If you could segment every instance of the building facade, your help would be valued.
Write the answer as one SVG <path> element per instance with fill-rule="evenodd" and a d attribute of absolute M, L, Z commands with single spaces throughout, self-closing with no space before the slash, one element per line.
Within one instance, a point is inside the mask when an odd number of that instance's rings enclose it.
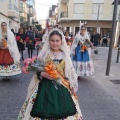
<path fill-rule="evenodd" d="M 20 20 L 19 13 L 19 0 L 0 0 L 0 23 L 5 21 L 9 25 L 10 29 L 14 29 L 15 32 L 17 32 L 19 27 L 19 18 Z"/>
<path fill-rule="evenodd" d="M 85 25 L 87 28 L 88 32 L 93 33 L 99 33 L 103 36 L 105 36 L 109 37 L 111 32 L 112 22 L 113 9 L 113 5 L 112 4 L 113 0 L 59 0 L 58 7 L 58 17 L 59 27 L 63 28 L 63 29 L 74 33 L 78 32 L 81 25 Z"/>
<path fill-rule="evenodd" d="M 34 24 L 35 21 L 36 23 L 36 15 L 35 4 L 35 0 L 21 0 L 20 3 L 20 19 L 21 27 L 33 26 Z"/>
<path fill-rule="evenodd" d="M 58 6 L 56 5 L 51 5 L 53 6 L 49 8 L 49 16 L 47 17 L 49 17 L 46 21 L 48 22 L 49 21 L 49 25 L 56 26 L 58 21 Z M 48 19 L 49 19 L 50 20 L 48 20 Z"/>

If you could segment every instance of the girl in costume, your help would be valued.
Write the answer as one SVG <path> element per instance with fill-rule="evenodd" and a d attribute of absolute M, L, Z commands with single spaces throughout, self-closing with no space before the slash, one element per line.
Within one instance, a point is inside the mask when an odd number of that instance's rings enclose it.
<path fill-rule="evenodd" d="M 54 28 L 49 34 L 47 40 L 44 45 L 42 50 L 41 51 L 38 56 L 38 60 L 42 63 L 43 63 L 46 69 L 46 66 L 52 67 L 52 69 L 50 69 L 54 71 L 58 74 L 55 75 L 59 78 L 58 80 L 54 79 L 55 74 L 53 74 L 53 75 L 48 72 L 42 71 L 38 71 L 36 75 L 34 75 L 28 88 L 28 94 L 25 102 L 22 107 L 18 116 L 18 120 L 82 120 L 82 117 L 77 98 L 76 93 L 78 89 L 78 85 L 77 76 L 73 67 L 71 59 L 69 54 L 69 50 L 64 36 L 62 31 L 60 29 Z"/>
<path fill-rule="evenodd" d="M 21 73 L 20 62 L 19 63 L 20 59 L 20 54 L 18 50 L 18 49 L 14 35 L 11 31 L 7 25 L 7 23 L 6 22 L 2 22 L 1 24 L 0 35 L 0 76 L 6 76 L 4 77 L 16 75 Z"/>
<path fill-rule="evenodd" d="M 93 75 L 94 71 L 93 62 L 91 56 L 91 49 L 92 45 L 90 41 L 89 37 L 87 33 L 86 28 L 85 26 L 81 26 L 81 29 L 76 36 L 72 44 L 71 51 L 72 58 L 74 67 L 78 76 L 79 79 L 81 75 L 82 76 L 88 76 Z"/>

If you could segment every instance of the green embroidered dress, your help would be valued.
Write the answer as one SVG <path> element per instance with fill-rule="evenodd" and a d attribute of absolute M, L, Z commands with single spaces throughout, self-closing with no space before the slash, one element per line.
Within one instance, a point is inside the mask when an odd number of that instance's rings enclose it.
<path fill-rule="evenodd" d="M 57 83 L 54 80 L 53 82 L 50 80 L 43 78 L 41 82 L 39 84 L 37 95 L 31 112 L 31 116 L 33 117 L 37 117 L 47 119 L 49 118 L 54 119 L 60 119 L 65 118 L 72 115 L 76 114 L 76 110 L 75 105 L 70 94 L 70 93 L 67 88 L 65 88 L 61 83 L 61 85 Z M 64 70 L 65 62 L 63 60 L 59 62 L 61 63 L 56 64 L 55 62 L 53 63 L 57 65 L 57 68 L 59 68 L 59 72 L 64 76 L 63 72 Z M 51 61 L 51 59 L 48 55 L 46 59 L 47 62 Z"/>
<path fill-rule="evenodd" d="M 71 95 L 68 89 L 61 84 L 59 84 L 54 81 L 49 80 L 45 78 L 43 78 L 40 82 L 36 83 L 36 84 L 32 90 L 33 92 L 29 95 L 31 96 L 27 98 L 21 109 L 17 120 L 82 120 L 82 115 L 79 107 L 78 100 L 73 97 L 75 96 L 71 96 Z M 51 59 L 49 55 L 48 55 L 45 60 L 45 62 L 49 62 L 51 61 L 55 64 L 57 69 L 62 76 L 65 77 L 64 71 L 65 67 L 65 61 L 63 60 L 59 60 L 55 61 Z M 36 77 L 36 75 L 34 75 L 33 80 L 34 81 Z"/>

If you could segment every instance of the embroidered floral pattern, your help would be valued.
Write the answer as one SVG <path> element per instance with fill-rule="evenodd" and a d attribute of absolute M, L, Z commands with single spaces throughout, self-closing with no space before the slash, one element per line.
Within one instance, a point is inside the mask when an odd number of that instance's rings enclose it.
<path fill-rule="evenodd" d="M 30 107 L 31 109 L 34 103 L 34 99 L 36 98 L 36 94 L 38 90 L 38 87 L 37 87 L 29 99 L 25 101 L 25 102 L 22 107 L 18 116 L 18 119 L 16 120 L 26 120 L 25 117 L 28 116 L 26 117 L 30 119 L 26 119 L 29 120 L 43 120 L 39 118 L 34 118 L 29 115 L 31 114 L 26 114 L 29 112 L 27 111 L 31 111 Z M 79 99 L 73 98 L 73 100 L 75 104 L 78 111 L 76 112 L 78 113 L 73 116 L 71 116 L 63 120 L 69 120 L 67 119 L 74 120 L 83 120 L 81 114 L 81 110 L 80 112 L 78 100 Z M 28 109 L 29 107 L 29 110 L 27 110 Z M 47 120 L 46 118 L 45 120 Z M 61 120 L 60 118 L 59 120 Z"/>
<path fill-rule="evenodd" d="M 15 63 L 17 64 L 7 65 L 3 66 L 5 65 L 0 65 L 0 76 L 9 76 L 19 74 L 21 73 L 21 68 L 19 63 Z"/>
<path fill-rule="evenodd" d="M 73 61 L 73 64 L 75 69 L 78 76 L 89 76 L 93 75 L 94 71 L 93 61 L 92 63 L 92 61 L 86 62 L 79 62 Z"/>

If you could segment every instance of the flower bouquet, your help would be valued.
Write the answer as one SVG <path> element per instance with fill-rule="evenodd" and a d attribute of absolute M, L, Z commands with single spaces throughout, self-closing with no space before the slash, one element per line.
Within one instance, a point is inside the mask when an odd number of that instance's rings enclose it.
<path fill-rule="evenodd" d="M 35 38 L 35 41 L 40 41 L 40 38 Z"/>
<path fill-rule="evenodd" d="M 42 45 L 41 42 L 36 42 L 35 47 L 39 49 L 43 46 Z"/>
<path fill-rule="evenodd" d="M 20 36 L 16 36 L 16 41 L 18 41 L 22 38 Z"/>
<path fill-rule="evenodd" d="M 87 39 L 86 39 L 84 43 L 82 45 L 81 52 L 83 52 L 88 49 L 91 45 L 90 41 Z"/>
<path fill-rule="evenodd" d="M 83 52 L 88 49 L 87 46 L 83 45 L 82 44 L 81 52 Z"/>
<path fill-rule="evenodd" d="M 35 72 L 39 70 L 43 70 L 44 66 L 43 64 L 38 61 L 37 56 L 33 56 L 32 58 L 28 58 L 24 60 L 24 66 L 22 68 L 23 73 L 27 74 L 31 71 L 35 71 Z"/>
<path fill-rule="evenodd" d="M 2 44 L 0 44 L 4 47 L 7 47 L 7 42 L 3 37 L 2 40 Z"/>
<path fill-rule="evenodd" d="M 23 43 L 23 38 L 22 40 L 20 36 L 17 36 L 16 39 L 16 41 L 18 41 L 22 43 Z"/>
<path fill-rule="evenodd" d="M 69 41 L 68 40 L 67 45 L 71 46 L 71 41 Z"/>
<path fill-rule="evenodd" d="M 29 42 L 29 37 L 26 37 L 25 41 L 28 42 Z"/>
<path fill-rule="evenodd" d="M 55 68 L 52 62 L 49 63 L 45 65 L 44 63 L 38 61 L 37 56 L 33 56 L 32 58 L 28 58 L 24 60 L 24 66 L 22 68 L 22 72 L 26 74 L 27 74 L 31 71 L 35 71 L 35 72 L 39 71 L 43 71 L 48 73 L 53 79 L 52 82 L 54 85 L 56 89 L 58 89 L 57 85 L 60 85 L 62 82 L 61 78 L 58 76 L 58 72 Z"/>
<path fill-rule="evenodd" d="M 53 80 L 55 80 L 59 79 L 58 74 L 58 72 L 54 67 L 52 62 L 51 62 L 47 64 L 46 63 L 44 70 L 46 72 L 52 77 L 55 79 Z"/>
<path fill-rule="evenodd" d="M 57 70 L 55 68 L 52 62 L 51 62 L 47 64 L 46 64 L 44 68 L 44 71 L 48 73 L 53 79 L 52 82 L 54 86 L 56 89 L 57 91 L 58 89 L 58 87 L 57 86 L 62 84 L 62 80 L 61 79 L 58 75 L 59 74 Z"/>

